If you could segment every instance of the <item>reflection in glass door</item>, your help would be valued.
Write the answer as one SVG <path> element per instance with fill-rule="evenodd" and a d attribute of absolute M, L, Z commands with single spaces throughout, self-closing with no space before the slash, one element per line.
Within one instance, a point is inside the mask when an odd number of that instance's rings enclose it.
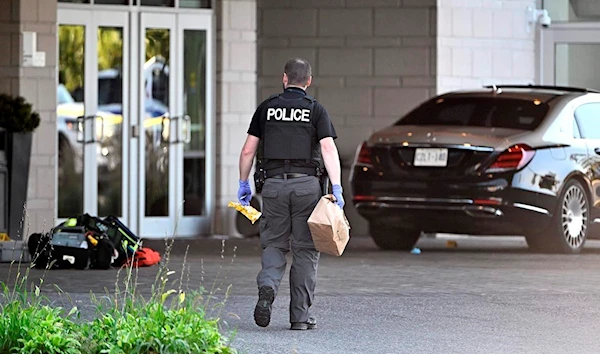
<path fill-rule="evenodd" d="M 184 50 L 183 71 L 184 82 L 182 86 L 184 91 L 183 98 L 184 119 L 181 134 L 185 138 L 179 140 L 183 145 L 183 173 L 182 180 L 184 204 L 183 215 L 203 215 L 205 211 L 205 157 L 206 95 L 206 31 L 184 30 L 183 35 Z"/>
<path fill-rule="evenodd" d="M 58 28 L 58 42 L 59 65 L 57 93 L 58 165 L 58 186 L 57 215 L 60 219 L 79 214 L 83 211 L 83 147 L 80 141 L 81 132 L 79 130 L 78 117 L 85 115 L 83 96 L 83 91 L 85 86 L 84 65 L 85 61 L 84 54 L 86 25 L 74 25 L 60 24 Z M 77 95 L 77 100 L 73 95 Z"/>
<path fill-rule="evenodd" d="M 139 137 L 140 157 L 140 198 L 141 212 L 140 233 L 146 237 L 159 237 L 170 236 L 174 235 L 175 195 L 171 191 L 174 184 L 174 151 L 172 145 L 175 141 L 175 134 L 171 134 L 176 120 L 172 111 L 172 105 L 175 100 L 174 83 L 175 76 L 169 74 L 174 71 L 173 58 L 174 48 L 175 16 L 170 14 L 158 14 L 142 13 L 141 18 L 140 45 L 141 49 L 140 88 L 140 129 L 141 133 Z"/>
<path fill-rule="evenodd" d="M 178 76 L 178 97 L 177 109 L 183 117 L 176 120 L 178 137 L 177 142 L 177 201 L 183 201 L 183 210 L 178 210 L 178 234 L 182 236 L 188 235 L 192 236 L 209 233 L 212 214 L 211 208 L 214 192 L 209 186 L 214 185 L 213 180 L 212 169 L 206 166 L 212 166 L 213 162 L 211 153 L 214 135 L 211 116 L 213 108 L 211 90 L 207 89 L 212 81 L 212 58 L 209 54 L 212 43 L 211 37 L 210 15 L 179 15 L 178 20 L 178 52 L 183 54 L 178 60 L 178 67 L 182 68 Z"/>
<path fill-rule="evenodd" d="M 99 27 L 97 47 L 98 59 L 98 113 L 101 130 L 97 148 L 98 202 L 98 215 L 102 217 L 110 215 L 123 217 L 123 156 L 125 156 L 123 146 L 123 117 L 126 116 L 124 112 L 123 87 L 123 57 L 124 29 L 120 27 Z"/>
<path fill-rule="evenodd" d="M 123 94 L 127 81 L 121 73 L 127 72 L 127 15 L 119 12 L 89 11 L 62 9 L 58 12 L 59 32 L 58 48 L 59 56 L 57 121 L 59 150 L 58 193 L 57 216 L 59 220 L 85 213 L 100 216 L 115 215 L 127 221 L 124 193 L 123 172 L 126 162 L 127 147 L 123 140 L 126 135 L 124 119 L 127 115 L 127 102 Z"/>
<path fill-rule="evenodd" d="M 145 88 L 145 121 L 144 128 L 146 140 L 145 183 L 145 216 L 169 216 L 169 204 L 168 200 L 169 192 L 170 140 L 169 97 L 170 87 L 168 71 L 170 55 L 170 29 L 160 28 L 145 28 L 145 60 L 143 76 Z"/>

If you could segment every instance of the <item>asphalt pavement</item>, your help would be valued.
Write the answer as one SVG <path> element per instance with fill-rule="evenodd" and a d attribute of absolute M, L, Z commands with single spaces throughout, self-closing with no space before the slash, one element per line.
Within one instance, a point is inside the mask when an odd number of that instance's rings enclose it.
<path fill-rule="evenodd" d="M 381 251 L 367 238 L 353 238 L 343 256 L 339 258 L 323 255 L 319 266 L 317 290 L 313 311 L 318 321 L 318 329 L 310 331 L 290 331 L 288 314 L 289 292 L 287 273 L 274 306 L 271 324 L 266 328 L 256 327 L 251 314 L 257 299 L 255 279 L 260 267 L 258 240 L 206 240 L 176 241 L 169 262 L 169 268 L 177 272 L 171 276 L 178 279 L 184 264 L 190 269 L 184 273 L 184 283 L 191 288 L 202 285 L 216 296 L 209 304 L 214 305 L 224 301 L 224 307 L 215 306 L 212 312 L 223 320 L 223 332 L 233 335 L 231 344 L 242 353 L 566 353 L 600 353 L 600 340 L 597 334 L 600 329 L 600 241 L 590 241 L 582 255 L 550 255 L 529 253 L 523 238 L 466 238 L 443 235 L 439 238 L 422 238 L 417 245 L 423 253 Z M 89 300 L 89 292 L 101 293 L 114 290 L 117 273 L 115 269 L 106 271 L 88 270 L 53 270 L 45 273 L 44 292 L 57 299 L 52 283 L 61 287 L 82 310 L 84 318 L 94 316 Z M 148 293 L 159 267 L 141 268 L 137 276 L 140 291 Z M 0 279 L 7 279 L 9 264 L 0 264 Z M 155 241 L 146 245 L 163 252 L 164 244 Z M 31 270 L 31 279 L 42 276 L 43 271 Z M 184 253 L 189 244 L 189 254 L 184 258 Z"/>

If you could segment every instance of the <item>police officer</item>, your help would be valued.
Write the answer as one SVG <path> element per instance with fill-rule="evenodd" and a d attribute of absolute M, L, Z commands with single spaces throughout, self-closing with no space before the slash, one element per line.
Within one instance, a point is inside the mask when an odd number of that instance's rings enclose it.
<path fill-rule="evenodd" d="M 286 268 L 286 255 L 291 248 L 293 259 L 290 271 L 290 321 L 292 330 L 316 329 L 316 319 L 310 312 L 315 290 L 318 261 L 320 254 L 315 249 L 307 221 L 323 193 L 318 175 L 325 167 L 332 185 L 332 192 L 340 209 L 345 205 L 342 193 L 339 155 L 334 140 L 337 136 L 326 109 L 306 92 L 312 81 L 311 66 L 305 59 L 293 58 L 286 63 L 283 75 L 284 92 L 272 96 L 261 103 L 254 114 L 248 130 L 248 135 L 242 150 L 239 163 L 240 175 L 238 198 L 242 205 L 249 205 L 252 195 L 248 178 L 257 151 L 257 180 L 264 180 L 262 187 L 263 204 L 260 225 L 260 240 L 262 248 L 262 268 L 257 277 L 258 292 L 259 298 L 254 311 L 254 319 L 258 326 L 265 327 L 269 325 L 273 303 Z"/>

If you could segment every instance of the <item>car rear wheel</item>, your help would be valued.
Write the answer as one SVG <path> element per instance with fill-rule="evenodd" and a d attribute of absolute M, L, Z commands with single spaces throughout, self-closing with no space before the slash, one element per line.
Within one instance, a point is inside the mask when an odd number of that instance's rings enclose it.
<path fill-rule="evenodd" d="M 421 230 L 378 222 L 370 222 L 369 226 L 370 234 L 373 240 L 378 247 L 384 250 L 411 250 L 419 239 L 421 235 Z"/>
<path fill-rule="evenodd" d="M 527 242 L 530 248 L 535 251 L 558 253 L 579 253 L 583 248 L 589 232 L 589 198 L 582 184 L 576 180 L 572 180 L 567 182 L 559 199 L 559 204 L 556 212 L 549 227 L 539 232 L 534 232 L 526 236 Z"/>

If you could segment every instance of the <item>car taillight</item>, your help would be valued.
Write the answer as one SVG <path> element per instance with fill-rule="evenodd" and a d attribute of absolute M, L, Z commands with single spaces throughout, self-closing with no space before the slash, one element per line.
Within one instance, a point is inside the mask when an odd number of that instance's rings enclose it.
<path fill-rule="evenodd" d="M 512 170 L 518 170 L 522 168 L 529 163 L 534 156 L 535 152 L 532 148 L 527 145 L 523 144 L 517 144 L 510 147 L 499 155 L 496 159 L 494 163 L 488 168 L 486 172 L 502 172 Z"/>
<path fill-rule="evenodd" d="M 364 142 L 363 142 L 357 155 L 356 162 L 356 164 L 361 165 L 372 165 L 371 152 L 371 148 L 368 146 L 366 141 Z"/>

